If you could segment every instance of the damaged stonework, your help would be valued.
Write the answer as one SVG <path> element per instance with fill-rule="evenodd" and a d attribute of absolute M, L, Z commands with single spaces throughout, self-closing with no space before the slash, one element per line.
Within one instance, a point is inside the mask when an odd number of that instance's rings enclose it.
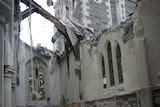
<path fill-rule="evenodd" d="M 42 47 L 41 44 L 38 44 L 37 47 L 34 48 L 34 50 L 38 51 L 40 54 L 45 55 L 49 57 L 53 54 L 53 52 L 45 47 Z"/>
<path fill-rule="evenodd" d="M 30 106 L 35 106 L 41 104 L 41 106 L 53 106 L 55 103 L 54 104 L 52 100 L 49 99 L 55 99 L 54 101 L 57 101 L 58 104 L 59 99 L 56 95 L 56 99 L 52 91 L 50 90 L 57 90 L 58 87 L 55 88 L 56 85 L 58 81 L 55 81 L 55 77 L 54 76 L 55 74 L 53 66 L 54 66 L 54 61 L 56 60 L 52 59 L 52 57 L 54 54 L 52 51 L 44 47 L 40 46 L 40 43 L 37 47 L 33 47 L 32 56 L 31 55 L 31 46 L 30 46 L 26 44 L 22 41 L 20 41 L 20 46 L 18 51 L 18 55 L 19 71 L 19 85 L 20 86 L 16 87 L 16 106 L 20 107 L 21 106 L 25 106 L 23 107 Z M 31 81 L 34 81 L 34 85 L 33 87 Z M 31 63 L 31 59 L 33 59 L 33 63 Z M 33 66 L 33 70 L 31 70 L 31 66 Z M 55 94 L 59 94 L 58 92 Z"/>
<path fill-rule="evenodd" d="M 31 7 L 22 12 L 22 16 L 21 20 L 22 20 L 29 16 L 30 12 L 29 10 L 31 10 L 31 14 L 35 12 L 36 12 L 41 15 L 48 20 L 55 24 L 55 26 L 59 32 L 61 32 L 65 38 L 69 48 L 73 48 L 72 49 L 75 55 L 77 54 L 76 51 L 75 46 L 76 40 L 77 42 L 76 37 L 73 32 L 68 25 L 64 23 L 66 25 L 63 25 L 61 21 L 60 21 L 49 13 L 49 12 L 44 9 L 38 4 L 32 0 L 31 1 L 27 0 L 22 0 L 21 2 L 28 6 L 29 6 L 30 3 L 31 5 Z"/>
<path fill-rule="evenodd" d="M 72 42 L 73 44 L 74 42 L 76 53 L 75 58 L 76 62 L 80 62 L 80 53 L 79 49 L 81 45 L 81 43 L 85 43 L 84 42 L 90 47 L 88 51 L 89 51 L 90 55 L 91 58 L 92 54 L 92 48 L 94 47 L 96 48 L 99 43 L 99 41 L 101 38 L 102 34 L 108 34 L 114 32 L 119 32 L 120 29 L 123 29 L 124 32 L 122 37 L 122 41 L 125 43 L 131 39 L 133 39 L 134 38 L 132 28 L 133 30 L 133 23 L 131 18 L 130 18 L 125 21 L 125 22 L 120 25 L 115 29 L 107 29 L 103 30 L 97 34 L 88 29 L 86 29 L 81 27 L 81 29 L 83 29 L 83 32 L 79 32 L 81 31 L 76 28 L 78 27 L 73 26 L 73 24 L 68 20 L 65 21 L 66 24 L 67 22 L 68 27 L 70 27 L 72 31 L 72 33 L 68 32 L 70 38 Z M 56 49 L 56 50 L 55 54 L 58 62 L 59 63 L 62 61 L 66 58 L 67 60 L 68 76 L 70 75 L 69 70 L 70 72 L 69 57 L 69 53 L 71 52 L 71 48 L 68 47 L 64 38 L 63 43 L 64 44 L 66 45 L 62 45 L 62 43 L 59 44 L 59 43 L 55 41 L 59 40 L 62 36 L 62 34 L 58 32 L 56 32 L 52 39 L 52 42 L 60 46 L 60 45 L 64 47 L 62 48 Z M 81 81 L 81 63 L 75 63 L 75 72 L 78 76 Z M 84 37 L 82 38 L 84 39 L 79 39 L 78 37 Z M 65 48 L 65 50 L 61 51 Z M 76 37 L 78 38 L 74 39 Z M 73 34 L 74 32 L 74 36 Z"/>
<path fill-rule="evenodd" d="M 134 60 L 135 56 L 133 49 L 134 51 L 134 46 L 130 46 L 130 45 L 134 45 L 133 22 L 132 18 L 129 18 L 123 23 L 116 28 L 114 29 L 105 29 L 100 32 L 96 35 L 92 36 L 87 40 L 85 42 L 81 43 L 82 51 L 82 62 L 84 63 L 82 67 L 83 73 L 82 73 L 84 77 L 82 78 L 87 78 L 85 85 L 86 92 L 84 96 L 85 96 L 85 105 L 88 106 L 92 106 L 90 107 L 96 106 L 100 107 L 101 106 L 121 106 L 126 104 L 123 103 L 125 99 L 129 100 L 124 102 L 128 103 L 126 105 L 134 105 L 138 106 L 140 104 L 136 102 L 140 99 L 137 98 L 136 92 L 132 86 L 133 84 L 136 84 L 135 86 L 138 86 L 137 82 L 134 77 L 128 77 L 128 75 L 137 75 L 135 65 L 136 67 L 135 58 Z M 115 84 L 111 85 L 110 79 L 111 74 L 109 70 L 110 66 L 109 65 L 109 58 L 112 59 L 112 63 L 114 75 L 114 80 Z M 105 73 L 105 77 L 103 79 L 102 76 L 102 58 L 104 58 Z M 117 71 L 121 69 L 122 73 L 121 77 L 125 80 L 121 84 L 119 81 L 119 71 Z M 118 66 L 117 60 L 121 61 L 121 68 L 119 64 Z M 108 56 L 109 49 L 111 50 L 109 51 L 111 52 L 110 56 Z M 117 59 L 117 53 L 121 59 Z M 106 87 L 103 87 L 104 83 L 104 79 L 105 81 Z M 126 65 L 126 63 L 131 64 L 131 66 Z M 91 54 L 91 57 L 87 57 L 90 56 L 87 54 Z M 91 87 L 94 83 L 95 86 Z M 130 83 L 131 80 L 134 83 Z M 110 48 L 109 48 L 108 50 L 109 45 L 110 43 Z M 132 84 L 132 85 L 126 85 L 128 84 Z M 89 75 L 90 76 L 85 76 L 85 75 Z M 95 78 L 94 80 L 91 78 Z M 95 85 L 96 83 L 97 81 L 97 85 Z M 133 91 L 133 93 L 131 92 L 129 91 Z M 116 50 L 119 49 L 119 51 Z M 92 90 L 92 92 L 89 91 Z M 91 76 L 94 75 L 93 77 Z"/>
<path fill-rule="evenodd" d="M 159 66 L 156 65 L 159 64 L 159 56 L 157 56 L 160 52 L 158 48 L 159 40 L 159 12 L 156 10 L 159 10 L 159 1 L 155 0 L 141 0 L 141 3 L 137 3 L 129 4 L 128 7 L 124 7 L 128 4 L 122 5 L 123 9 L 128 9 L 126 14 L 131 17 L 126 21 L 117 26 L 113 29 L 108 29 L 106 28 L 97 34 L 87 31 L 84 32 L 85 37 L 80 42 L 80 55 L 81 81 L 82 87 L 79 86 L 79 80 L 77 77 L 78 72 L 75 72 L 75 68 L 79 68 L 78 67 L 75 61 L 73 52 L 70 52 L 69 57 L 69 61 L 65 59 L 57 66 L 60 68 L 59 71 L 61 74 L 61 93 L 66 99 L 67 104 L 70 106 L 73 104 L 77 104 L 82 101 L 82 107 L 108 107 L 112 106 L 123 107 L 152 107 L 151 101 L 153 100 L 155 106 L 160 105 L 157 101 L 157 94 L 159 94 L 159 86 L 158 88 L 159 80 Z M 83 97 L 81 101 L 78 97 L 78 95 L 81 91 Z M 69 72 L 66 68 L 68 61 L 70 67 Z M 137 5 L 135 12 L 132 17 L 133 8 Z M 66 73 L 70 72 L 70 76 L 68 79 Z M 152 86 L 153 88 L 153 98 L 151 95 Z M 134 0 L 124 0 L 128 2 L 136 1 Z M 101 2 L 103 0 L 97 0 L 97 2 Z M 83 18 L 87 20 L 86 16 Z M 114 1 L 119 2 L 119 0 Z M 96 0 L 93 1 L 96 2 Z M 128 16 L 125 17 L 128 18 Z M 82 90 L 79 89 L 82 88 Z"/>
<path fill-rule="evenodd" d="M 92 22 L 90 23 L 88 23 L 88 27 L 93 28 L 95 32 L 97 32 L 107 27 L 108 28 L 110 22 L 109 11 L 109 7 L 107 3 L 107 0 L 99 0 L 101 1 L 93 0 L 88 0 L 88 4 L 87 2 L 86 4 L 88 8 L 87 10 L 88 14 L 87 19 L 88 19 Z"/>
<path fill-rule="evenodd" d="M 65 27 L 69 38 L 73 47 L 75 51 L 75 58 L 76 62 L 80 62 L 78 63 L 76 63 L 75 72 L 79 78 L 79 80 L 81 80 L 80 59 L 80 49 L 79 51 L 80 45 L 80 39 L 81 41 L 84 37 L 84 33 L 83 35 L 85 28 L 80 24 L 79 24 L 76 22 L 75 21 L 66 19 L 67 20 L 61 20 L 61 21 Z M 67 67 L 68 73 L 67 71 L 68 78 L 70 77 L 70 73 L 69 70 L 70 72 L 69 58 L 70 60 L 69 55 L 72 50 L 73 50 L 69 45 L 65 38 L 63 37 L 63 33 L 62 35 L 58 30 L 52 38 L 52 43 L 56 46 L 55 53 L 53 57 L 55 57 L 52 59 L 57 59 L 58 63 L 59 63 L 65 59 L 66 56 L 67 63 Z M 55 62 L 54 60 L 54 68 L 55 66 L 56 60 Z"/>
<path fill-rule="evenodd" d="M 77 3 L 76 8 L 73 13 L 73 16 L 74 20 L 75 20 L 80 23 L 82 23 L 82 19 L 83 15 L 82 12 L 82 8 L 81 4 L 82 6 L 82 1 L 81 0 L 77 0 Z"/>
<path fill-rule="evenodd" d="M 74 33 L 74 35 L 70 35 L 70 39 L 72 39 L 72 46 L 74 44 L 75 53 L 75 57 L 71 47 L 70 48 L 64 38 L 63 43 L 65 48 L 64 53 L 63 51 L 61 55 L 57 55 L 61 52 L 56 52 L 57 57 L 57 61 L 56 70 L 61 73 L 60 82 L 61 80 L 61 95 L 65 97 L 66 105 L 70 105 L 75 104 L 81 100 L 85 102 L 82 106 L 89 106 L 86 104 L 95 101 L 95 105 L 90 105 L 93 106 L 107 106 L 111 105 L 110 102 L 114 105 L 122 105 L 123 101 L 116 104 L 114 100 L 120 101 L 124 99 L 130 99 L 128 100 L 135 99 L 132 101 L 137 102 L 136 96 L 136 92 L 134 90 L 134 94 L 132 98 L 130 96 L 132 93 L 127 94 L 127 97 L 121 98 L 120 97 L 126 94 L 128 89 L 132 91 L 132 86 L 126 87 L 126 85 L 131 83 L 128 77 L 129 74 L 123 76 L 126 83 L 119 83 L 118 76 L 119 74 L 117 69 L 120 68 L 125 72 L 134 72 L 130 75 L 136 75 L 136 65 L 134 62 L 134 54 L 132 50 L 134 50 L 133 42 L 134 44 L 134 38 L 132 29 L 133 23 L 131 18 L 126 20 L 127 16 L 125 16 L 125 7 L 124 0 L 119 1 L 115 0 L 118 5 L 122 9 L 118 9 L 117 13 L 119 13 L 117 17 L 113 18 L 113 22 L 117 18 L 122 17 L 116 21 L 119 23 L 114 26 L 112 22 L 112 17 L 111 15 L 116 9 L 117 4 L 113 5 L 114 11 L 110 6 L 110 0 L 88 0 L 84 1 L 76 0 L 69 0 L 68 3 L 63 3 L 63 1 L 59 0 L 65 7 L 57 7 L 58 12 L 63 12 L 58 14 L 62 22 L 64 21 L 68 27 L 70 27 L 73 32 L 68 34 Z M 113 68 L 114 70 L 112 74 L 113 76 L 115 71 L 116 73 L 115 82 L 115 86 L 110 85 L 110 75 L 108 70 L 109 68 L 108 66 L 107 45 L 110 41 L 110 52 L 113 58 L 110 62 L 114 62 Z M 101 60 L 103 54 L 104 61 L 103 62 L 105 67 L 106 73 L 106 78 L 102 78 L 101 70 L 102 64 L 101 66 L 102 61 Z M 123 68 L 118 66 L 116 69 L 117 62 L 116 57 L 117 59 L 116 53 L 117 49 L 119 49 L 117 53 L 119 53 L 119 57 L 124 59 L 118 61 L 122 62 Z M 106 89 L 102 89 L 103 84 L 102 83 L 104 80 L 106 83 Z M 53 42 L 55 42 L 57 37 L 59 36 L 55 36 Z M 75 22 L 74 27 L 72 25 L 73 20 Z M 125 63 L 127 63 L 131 66 L 126 66 Z M 131 78 L 131 81 L 138 81 Z M 99 100 L 105 99 L 106 100 L 103 102 Z M 131 8 L 132 12 L 135 10 Z M 125 20 L 126 22 L 120 23 Z M 121 95 L 118 97 L 119 92 Z M 101 105 L 101 103 L 105 104 L 106 105 Z M 69 20 L 63 20 L 67 18 Z M 82 24 L 82 27 L 78 26 Z M 76 36 L 76 39 L 72 38 Z M 137 87 L 137 84 L 133 86 Z M 127 103 L 133 103 L 131 102 L 126 102 Z M 107 99 L 112 99 L 110 101 Z M 74 16 L 77 15 L 77 17 Z"/>
<path fill-rule="evenodd" d="M 121 28 L 123 28 L 125 33 L 124 34 L 123 38 L 122 38 L 124 43 L 125 43 L 131 39 L 135 38 L 134 37 L 133 30 L 133 22 L 131 18 L 131 16 L 128 20 L 127 18 L 127 21 L 121 25 Z"/>
<path fill-rule="evenodd" d="M 67 33 L 72 45 L 75 46 L 72 48 L 76 47 L 76 45 L 80 38 L 81 40 L 83 38 L 83 34 L 84 28 L 83 26 L 71 20 L 65 19 L 67 20 L 61 20 L 61 21 L 66 28 Z M 56 40 L 60 40 L 58 39 L 60 38 L 64 39 L 64 43 L 67 43 L 67 40 L 61 36 L 63 36 L 63 34 L 58 31 L 57 31 L 52 38 L 52 43 L 55 43 Z M 75 50 L 76 52 L 76 49 Z"/>
<path fill-rule="evenodd" d="M 123 42 L 125 43 L 131 39 L 135 38 L 134 37 L 133 32 L 133 21 L 131 17 L 129 18 L 124 22 L 122 23 L 118 26 L 116 27 L 118 28 L 112 29 L 114 28 L 106 29 L 105 29 L 101 31 L 97 34 L 94 34 L 94 36 L 89 36 L 88 38 L 90 39 L 87 40 L 87 44 L 91 46 L 91 47 L 94 46 L 96 47 L 98 43 L 100 38 L 101 38 L 102 34 L 104 33 L 108 34 L 107 33 L 115 32 L 119 32 L 120 29 L 123 29 L 124 30 L 124 34 L 122 38 Z"/>

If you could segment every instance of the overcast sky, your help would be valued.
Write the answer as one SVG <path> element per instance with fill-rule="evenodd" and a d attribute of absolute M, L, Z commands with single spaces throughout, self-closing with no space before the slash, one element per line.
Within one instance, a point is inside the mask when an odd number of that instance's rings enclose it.
<path fill-rule="evenodd" d="M 49 21 L 44 18 L 40 15 L 36 13 L 33 13 L 31 16 L 31 22 L 32 30 L 31 28 L 33 41 L 33 46 L 36 47 L 38 43 L 41 43 L 41 46 L 47 47 L 47 48 L 52 50 L 53 46 L 52 47 L 51 39 L 53 35 L 53 29 L 54 25 Z M 20 38 L 25 42 L 30 45 L 30 40 L 29 29 L 29 25 L 28 18 L 24 19 L 21 23 L 21 33 Z M 54 16 L 54 11 L 53 6 L 49 7 L 47 6 L 46 1 L 48 0 L 33 0 L 36 2 L 49 12 Z M 26 6 L 22 4 L 21 5 L 21 10 L 25 10 L 26 8 Z M 53 0 L 54 3 L 57 0 Z"/>

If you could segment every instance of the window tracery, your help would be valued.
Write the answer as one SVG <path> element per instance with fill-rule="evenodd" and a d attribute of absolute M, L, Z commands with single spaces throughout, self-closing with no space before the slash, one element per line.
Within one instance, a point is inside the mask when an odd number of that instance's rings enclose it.
<path fill-rule="evenodd" d="M 43 67 L 35 68 L 34 67 L 32 72 L 31 68 L 30 66 L 29 71 L 29 100 L 34 100 L 32 101 L 39 100 L 44 100 L 45 98 L 45 72 Z"/>

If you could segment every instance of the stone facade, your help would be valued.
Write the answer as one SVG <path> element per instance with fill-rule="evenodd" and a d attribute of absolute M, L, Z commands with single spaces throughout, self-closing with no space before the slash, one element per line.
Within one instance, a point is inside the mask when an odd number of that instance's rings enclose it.
<path fill-rule="evenodd" d="M 35 54 L 31 54 L 30 47 L 22 42 L 21 41 L 18 49 L 17 47 L 18 39 L 18 26 L 17 22 L 14 23 L 13 1 L 0 0 L 0 44 L 1 42 L 0 49 L 2 50 L 0 53 L 0 96 L 0 107 L 4 107 L 49 106 L 65 106 L 86 107 L 99 106 L 97 107 L 105 106 L 114 107 L 112 106 L 123 107 L 127 106 L 136 107 L 159 107 L 160 89 L 159 87 L 160 81 L 159 65 L 160 61 L 159 52 L 160 54 L 159 46 L 160 20 L 159 16 L 160 4 L 159 0 L 143 0 L 136 2 L 133 0 L 122 0 L 118 2 L 117 0 L 111 5 L 109 0 L 96 0 L 92 1 L 88 0 L 82 1 L 81 0 L 64 2 L 60 2 L 61 8 L 57 4 L 58 13 L 56 14 L 59 19 L 67 18 L 79 22 L 86 28 L 89 28 L 93 31 L 86 30 L 83 39 L 79 41 L 80 51 L 80 60 L 75 60 L 74 52 L 70 51 L 69 56 L 61 58 L 64 55 L 58 55 L 58 60 L 62 59 L 55 64 L 55 70 L 52 72 L 52 55 L 41 54 L 46 51 L 34 49 Z M 30 100 L 29 82 L 30 78 L 29 73 L 29 69 L 32 64 L 31 58 L 33 58 L 34 66 L 35 68 L 37 63 L 44 68 L 45 74 L 44 84 L 45 89 L 44 100 L 40 99 L 39 93 L 34 92 L 36 97 L 35 97 Z M 100 16 L 100 10 L 106 6 L 106 10 L 101 11 L 106 15 Z M 111 10 L 116 11 L 121 14 L 113 14 Z M 134 12 L 130 19 L 126 17 Z M 96 23 L 94 20 L 96 17 L 100 21 Z M 136 9 L 133 11 L 133 7 L 137 5 Z M 106 24 L 100 24 L 105 20 Z M 92 9 L 96 9 L 94 14 Z M 75 15 L 77 11 L 79 16 Z M 98 5 L 102 5 L 101 9 Z M 16 27 L 13 29 L 13 24 Z M 36 101 L 32 99 L 36 98 Z M 18 54 L 18 60 L 17 57 L 17 52 Z M 113 24 L 115 20 L 115 25 Z M 121 23 L 122 21 L 126 22 Z"/>
<path fill-rule="evenodd" d="M 108 5 L 105 4 L 107 4 L 107 0 L 103 0 L 98 2 L 99 1 L 93 0 L 88 0 L 88 4 L 87 2 L 86 5 L 88 8 L 87 10 L 88 14 L 87 19 L 91 21 L 91 23 L 87 25 L 88 27 L 93 28 L 96 32 L 101 30 L 107 27 L 108 24 L 110 20 L 109 15 L 109 9 Z"/>
<path fill-rule="evenodd" d="M 160 31 L 158 29 L 160 24 L 158 18 L 159 20 L 159 14 L 158 10 L 160 10 L 160 9 L 158 6 L 160 3 L 159 1 L 155 0 L 150 0 L 152 1 L 147 0 L 143 0 L 140 5 L 136 12 L 135 11 L 135 16 L 137 16 L 138 17 L 134 17 L 135 22 L 135 26 L 134 28 L 136 32 L 137 30 L 136 35 L 137 41 L 141 41 L 142 43 L 140 44 L 144 44 L 145 53 L 147 65 L 149 80 L 149 84 L 150 84 L 148 88 L 152 91 L 158 95 L 159 85 L 159 68 L 157 65 L 159 62 L 159 56 L 156 55 L 160 52 L 159 51 L 157 48 L 158 45 L 159 47 L 159 36 L 158 36 Z M 159 104 L 154 98 L 153 103 L 154 101 L 154 107 L 155 105 L 159 106 Z M 149 20 L 153 19 L 154 17 L 154 20 L 150 22 Z M 155 98 L 154 94 L 153 97 Z M 159 98 L 159 96 L 156 97 Z M 141 8 L 144 7 L 143 9 Z"/>
<path fill-rule="evenodd" d="M 69 65 L 66 58 L 56 65 L 58 72 L 60 72 L 60 92 L 63 97 L 61 99 L 61 105 L 76 106 L 80 103 L 80 106 L 95 107 L 103 107 L 101 106 L 111 107 L 115 106 L 120 107 L 130 106 L 131 107 L 159 107 L 159 73 L 157 64 L 160 62 L 158 54 L 159 52 L 158 48 L 159 38 L 157 35 L 159 34 L 159 6 L 158 6 L 160 2 L 156 0 L 142 0 L 138 2 L 131 0 L 123 0 L 119 3 L 115 0 L 116 7 L 117 8 L 113 10 L 123 11 L 121 15 L 117 15 L 114 19 L 115 21 L 117 17 L 115 28 L 109 29 L 106 26 L 103 31 L 99 29 L 101 32 L 89 38 L 89 33 L 85 34 L 85 38 L 80 41 L 80 67 L 81 79 L 79 79 L 79 75 L 77 75 L 76 68 L 76 61 L 74 57 L 74 53 L 70 51 L 69 58 Z M 88 17 L 90 13 L 94 14 L 92 8 L 94 4 L 99 5 L 103 0 L 92 1 L 88 0 L 82 3 L 83 8 L 82 23 L 86 24 L 86 28 L 89 23 L 92 24 L 92 15 Z M 113 25 L 113 13 L 109 13 L 108 18 L 112 19 L 110 25 L 114 26 Z M 102 66 L 102 55 L 104 59 L 104 66 Z M 120 53 L 121 58 L 118 60 L 118 54 Z M 110 5 L 105 9 L 111 9 Z M 111 48 L 109 49 L 107 48 L 110 43 Z M 118 47 L 120 48 L 120 52 L 117 52 Z M 102 72 L 105 66 L 105 73 Z M 120 66 L 118 62 L 120 60 L 121 64 Z M 114 78 L 114 84 L 111 82 Z M 112 65 L 112 73 L 110 69 Z M 123 81 L 119 80 L 123 77 Z M 154 17 L 154 21 L 151 21 L 153 18 Z M 136 9 L 134 10 L 134 6 Z M 87 14 L 86 16 L 83 14 Z M 107 51 L 111 50 L 111 52 Z"/>
<path fill-rule="evenodd" d="M 1 0 L 0 3 L 0 44 L 1 42 L 0 49 L 1 49 L 0 56 L 0 107 L 31 107 L 36 106 L 40 107 L 45 106 L 59 106 L 60 98 L 60 91 L 58 94 L 57 90 L 59 90 L 59 80 L 55 77 L 55 73 L 58 75 L 58 73 L 54 72 L 53 73 L 51 68 L 52 62 L 52 52 L 42 47 L 34 49 L 32 54 L 31 56 L 31 51 L 30 49 L 31 47 L 22 42 L 19 38 L 20 34 L 20 21 L 19 16 L 20 12 L 19 7 L 19 1 L 17 0 Z M 35 67 L 39 66 L 38 72 L 34 72 L 34 77 L 37 79 L 31 83 L 34 84 L 35 91 L 30 94 L 31 89 L 29 84 L 30 82 L 29 69 L 31 66 L 31 60 L 32 58 L 34 63 L 32 68 L 37 68 Z M 29 98 L 32 94 L 31 98 L 35 99 L 34 101 Z M 38 73 L 39 78 L 35 77 Z M 43 74 L 44 72 L 44 77 L 40 74 Z M 44 95 L 43 93 L 42 91 L 44 91 Z M 36 65 L 35 63 L 36 60 Z"/>
<path fill-rule="evenodd" d="M 0 3 L 0 37 L 0 44 L 1 42 L 0 49 L 1 49 L 0 56 L 0 106 L 3 107 L 12 107 L 12 95 L 15 96 L 14 92 L 16 91 L 14 90 L 12 90 L 12 83 L 13 77 L 12 79 L 15 70 L 14 67 L 14 59 L 13 57 L 15 53 L 14 52 L 14 45 L 13 28 L 13 20 L 14 22 L 13 14 L 14 16 L 13 12 L 14 8 L 13 4 L 13 0 L 7 0 L 9 1 L 1 0 Z M 14 85 L 14 82 L 13 83 Z"/>
<path fill-rule="evenodd" d="M 100 31 L 105 29 L 106 28 L 110 28 L 118 26 L 121 22 L 125 21 L 129 16 L 131 14 L 134 12 L 134 9 L 136 5 L 135 1 L 125 0 L 119 0 L 121 1 L 113 0 L 85 0 L 87 1 L 79 0 L 68 0 L 64 1 L 62 0 L 58 0 L 55 5 L 55 16 L 60 19 L 68 19 L 73 20 L 79 23 L 85 27 L 90 29 L 96 33 L 97 33 Z"/>
<path fill-rule="evenodd" d="M 25 107 L 40 106 L 47 107 L 52 105 L 56 106 L 59 105 L 60 99 L 60 91 L 58 94 L 59 86 L 59 80 L 54 76 L 59 74 L 56 72 L 51 73 L 52 69 L 51 68 L 52 62 L 52 58 L 51 58 L 53 53 L 50 51 L 40 46 L 36 48 L 33 48 L 32 58 L 31 55 L 31 47 L 21 41 L 20 43 L 20 47 L 18 52 L 19 60 L 18 58 L 19 66 L 19 72 L 20 70 L 19 77 L 19 84 L 17 87 L 16 91 L 17 95 L 16 100 L 16 106 L 19 107 Z M 33 88 L 31 82 L 33 78 L 34 83 L 34 87 Z M 32 62 L 33 60 L 33 73 L 32 71 L 31 73 Z M 41 82 L 43 85 L 43 89 L 41 89 Z M 32 90 L 34 90 L 33 94 L 32 95 Z M 39 92 L 42 91 L 42 94 Z M 32 86 L 33 89 L 31 89 Z M 41 77 L 42 75 L 42 79 Z M 56 94 L 55 92 L 56 90 Z"/>

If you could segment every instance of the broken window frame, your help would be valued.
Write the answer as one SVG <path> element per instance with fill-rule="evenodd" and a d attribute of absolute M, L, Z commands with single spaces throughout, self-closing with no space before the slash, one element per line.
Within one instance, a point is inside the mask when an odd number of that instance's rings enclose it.
<path fill-rule="evenodd" d="M 37 68 L 38 70 L 38 78 L 36 78 L 36 67 L 33 67 L 33 71 L 31 71 L 31 67 L 29 67 L 28 72 L 29 73 L 28 78 L 29 88 L 28 86 L 29 90 L 29 99 L 30 101 L 45 100 L 46 99 L 45 86 L 46 82 L 45 81 L 45 69 L 41 66 Z M 36 96 L 36 93 L 39 94 L 38 96 L 40 95 L 44 95 L 40 98 L 39 98 Z M 42 74 L 42 78 L 39 76 L 41 76 L 40 73 Z M 34 89 L 33 89 L 32 85 L 34 85 Z M 43 91 L 41 94 L 40 91 Z M 35 93 L 33 92 L 37 92 Z"/>

